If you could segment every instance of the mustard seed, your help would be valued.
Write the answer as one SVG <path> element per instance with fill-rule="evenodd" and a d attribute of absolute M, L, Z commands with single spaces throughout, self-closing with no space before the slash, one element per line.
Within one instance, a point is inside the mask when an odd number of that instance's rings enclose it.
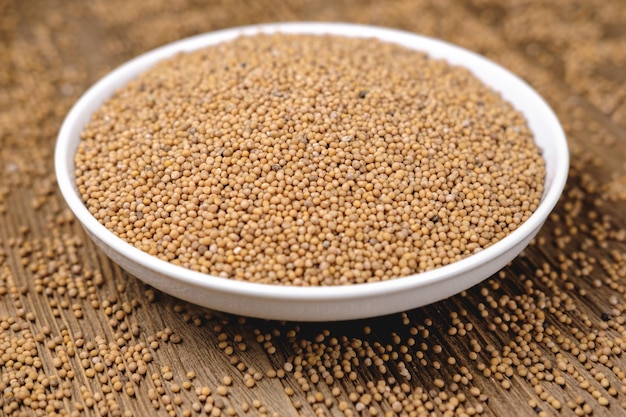
<path fill-rule="evenodd" d="M 253 363 L 255 354 L 266 351 L 279 379 L 247 391 L 243 397 L 269 399 L 261 388 L 284 387 L 294 415 L 476 416 L 492 414 L 517 403 L 521 414 L 558 415 L 561 400 L 571 415 L 615 415 L 626 406 L 626 376 L 620 368 L 626 346 L 624 283 L 626 232 L 622 215 L 626 194 L 622 140 L 626 117 L 624 82 L 617 69 L 624 67 L 623 5 L 621 1 L 555 2 L 529 1 L 514 10 L 493 1 L 473 1 L 470 14 L 467 7 L 421 7 L 423 2 L 393 1 L 393 15 L 384 13 L 388 6 L 376 1 L 376 19 L 418 30 L 433 31 L 494 57 L 538 86 L 557 110 L 572 145 L 570 180 L 558 208 L 522 257 L 483 284 L 437 306 L 356 325 L 355 329 L 272 323 L 263 331 L 246 334 L 246 319 L 191 312 L 176 300 L 171 310 L 200 330 L 218 328 L 229 336 L 215 353 L 217 375 L 229 374 L 229 365 L 255 379 L 249 365 L 268 366 L 268 362 Z M 96 265 L 73 229 L 73 215 L 53 197 L 54 179 L 49 171 L 50 143 L 62 116 L 93 73 L 105 71 L 101 64 L 87 69 L 82 61 L 72 59 L 76 20 L 81 34 L 86 16 L 98 17 L 103 59 L 85 59 L 91 65 L 136 54 L 143 47 L 206 28 L 206 24 L 224 26 L 232 23 L 231 13 L 211 13 L 211 19 L 228 15 L 228 22 L 209 19 L 189 8 L 193 2 L 176 2 L 186 24 L 158 0 L 150 2 L 150 19 L 135 19 L 146 11 L 144 5 L 125 4 L 124 8 L 83 6 L 81 2 L 54 2 L 54 12 L 44 9 L 48 2 L 9 2 L 2 9 L 2 49 L 8 65 L 0 66 L 1 142 L 0 175 L 0 346 L 2 415 L 133 415 L 128 409 L 155 408 L 162 415 L 229 415 L 234 406 L 218 396 L 202 395 L 205 372 L 177 397 L 162 368 L 177 337 L 171 330 L 157 332 L 151 319 L 139 325 L 133 317 L 136 307 L 162 308 L 141 303 L 169 300 L 154 289 L 140 295 L 132 282 Z M 332 103 L 320 103 L 309 84 L 298 87 L 316 107 L 299 126 L 271 111 L 290 98 L 278 83 L 271 100 L 256 100 L 266 113 L 256 115 L 256 132 L 230 123 L 226 116 L 249 122 L 241 108 L 221 109 L 224 93 L 205 105 L 213 126 L 165 124 L 170 120 L 186 121 L 186 114 L 173 113 L 156 120 L 172 142 L 191 144 L 189 149 L 162 149 L 154 162 L 158 171 L 130 172 L 159 186 L 164 175 L 189 187 L 204 180 L 208 195 L 223 195 L 213 188 L 230 187 L 237 207 L 222 207 L 223 201 L 201 201 L 211 209 L 194 210 L 193 192 L 169 188 L 162 196 L 145 196 L 145 207 L 133 206 L 132 228 L 118 218 L 111 220 L 138 242 L 144 226 L 171 250 L 189 254 L 199 270 L 209 266 L 195 262 L 194 252 L 213 251 L 228 264 L 213 271 L 233 274 L 258 257 L 244 238 L 258 239 L 265 258 L 275 260 L 273 282 L 306 276 L 294 285 L 326 285 L 340 274 L 312 281 L 305 271 L 320 267 L 305 255 L 309 252 L 335 256 L 324 268 L 353 265 L 360 275 L 346 277 L 347 282 L 386 279 L 403 273 L 404 264 L 414 261 L 396 253 L 397 266 L 382 260 L 347 259 L 345 249 L 351 240 L 378 248 L 383 258 L 387 239 L 403 239 L 386 229 L 371 234 L 351 228 L 349 222 L 382 226 L 407 222 L 398 204 L 408 201 L 380 191 L 384 181 L 402 183 L 402 161 L 387 160 L 391 174 L 375 151 L 368 155 L 351 153 L 373 138 L 394 137 L 395 114 L 383 114 L 393 103 L 384 101 L 373 115 L 387 117 L 360 129 L 357 109 L 334 111 L 342 118 L 339 133 L 333 130 Z M 209 171 L 205 167 L 183 167 L 184 162 L 200 160 L 190 153 L 193 140 L 216 137 L 219 130 L 249 139 L 266 154 L 224 145 L 211 155 L 214 166 L 232 170 L 211 180 L 186 176 Z M 192 243 L 181 229 L 197 220 L 237 233 L 236 226 L 251 221 L 266 237 L 242 235 L 239 246 L 220 245 Z M 301 258 L 289 259 L 293 236 L 266 221 L 293 222 L 299 212 L 289 213 L 281 197 L 300 202 L 302 224 L 296 224 L 294 235 L 311 237 L 311 242 L 295 242 Z M 348 98 L 365 109 L 382 94 L 355 78 Z M 318 153 L 315 172 L 290 172 L 301 152 Z M 437 232 L 450 218 L 433 209 L 414 216 Z M 416 130 L 431 141 L 438 121 L 431 106 L 420 109 L 428 118 Z M 332 217 L 310 219 L 319 209 L 333 214 L 352 204 L 346 224 Z M 450 210 L 478 194 L 473 196 L 445 195 L 439 203 Z M 323 195 L 334 171 L 346 173 L 334 195 Z M 372 8 L 351 6 L 350 19 L 371 19 Z M 246 165 L 235 164 L 246 150 L 258 169 L 245 178 Z M 253 414 L 267 417 L 279 414 L 257 401 Z M 152 199 L 170 217 L 148 218 Z M 115 37 L 129 27 L 134 42 L 110 42 Z M 500 396 L 507 382 L 526 395 Z M 309 17 L 320 18 L 332 8 L 308 8 Z M 175 316 L 171 326 L 184 337 L 190 334 Z M 332 17 L 339 16 L 346 2 L 335 2 Z M 431 233 L 427 249 L 444 245 Z M 287 12 L 299 17 L 298 1 L 293 0 Z M 354 405 L 365 393 L 370 396 L 370 405 Z M 378 177 L 370 183 L 359 179 L 366 172 Z M 446 382 L 442 389 L 433 389 L 436 376 Z M 374 215 L 389 208 L 392 214 L 381 220 Z M 253 280 L 263 272 L 258 269 L 241 279 Z M 292 149 L 271 149 L 273 144 L 293 144 Z M 120 212 L 129 209 L 133 201 L 120 201 Z M 137 199 L 136 188 L 118 191 Z M 175 151 L 188 161 L 167 160 Z M 236 383 L 229 397 L 241 401 Z M 179 372 L 184 361 L 176 361 L 169 371 Z M 304 188 L 321 195 L 294 195 Z M 345 167 L 332 167 L 333 159 L 345 161 Z M 139 297 L 126 303 L 124 291 Z M 239 9 L 237 19 L 246 20 L 245 8 Z M 288 374 L 282 366 L 287 361 L 294 366 Z M 533 397 L 536 410 L 523 403 Z M 330 237 L 308 226 L 327 229 Z M 287 133 L 303 135 L 289 142 Z M 186 357 L 186 343 L 176 348 Z M 118 117 L 110 127 L 122 129 Z M 367 212 L 375 217 L 352 219 Z M 506 214 L 494 224 L 507 224 Z M 84 331 L 71 334 L 77 323 Z M 154 32 L 154 21 L 165 27 Z M 418 178 L 429 180 L 423 169 Z M 274 239 L 284 246 L 267 244 Z M 147 397 L 152 387 L 154 402 Z"/>
<path fill-rule="evenodd" d="M 498 241 L 519 226 L 531 215 L 543 193 L 544 164 L 523 115 L 465 70 L 393 44 L 373 40 L 325 36 L 275 34 L 248 36 L 163 61 L 122 88 L 95 113 L 83 132 L 75 159 L 77 187 L 91 213 L 112 232 L 139 248 L 162 259 L 193 270 L 239 280 L 304 286 L 341 285 L 384 280 L 430 270 L 456 261 Z M 235 345 L 243 352 L 246 344 Z"/>

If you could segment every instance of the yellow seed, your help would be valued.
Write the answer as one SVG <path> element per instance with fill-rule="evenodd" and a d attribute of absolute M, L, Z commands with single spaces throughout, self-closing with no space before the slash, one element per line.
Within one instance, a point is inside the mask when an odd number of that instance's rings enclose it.
<path fill-rule="evenodd" d="M 84 129 L 75 159 L 77 188 L 94 216 L 122 239 L 155 256 L 193 270 L 243 280 L 300 286 L 343 285 L 385 280 L 429 270 L 452 263 L 494 243 L 521 225 L 538 205 L 543 190 L 544 164 L 522 114 L 466 71 L 394 44 L 367 39 L 305 35 L 273 34 L 242 37 L 204 50 L 179 55 L 136 78 L 106 102 Z M 176 80 L 176 95 L 186 104 L 184 121 L 174 114 L 167 79 Z M 197 98 L 199 89 L 213 92 L 209 112 Z M 148 108 L 151 114 L 162 116 L 157 134 L 153 120 L 134 116 Z M 126 120 L 120 133 L 107 127 L 110 117 Z M 247 351 L 245 342 L 225 343 L 222 349 Z M 180 336 L 171 333 L 159 335 L 161 341 L 182 342 Z M 465 334 L 467 329 L 451 326 L 449 335 Z M 128 313 L 119 309 L 112 314 L 119 323 Z M 104 145 L 117 152 L 90 152 Z M 198 88 L 198 72 L 209 74 Z M 314 112 L 309 108 L 308 99 L 317 100 Z M 242 81 L 232 82 L 235 71 Z M 342 75 L 329 78 L 328 71 Z"/>

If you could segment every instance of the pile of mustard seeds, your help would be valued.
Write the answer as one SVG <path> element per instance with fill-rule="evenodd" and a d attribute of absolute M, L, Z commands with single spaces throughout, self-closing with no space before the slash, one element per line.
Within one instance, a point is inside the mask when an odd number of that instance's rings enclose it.
<path fill-rule="evenodd" d="M 399 46 L 371 39 L 355 39 L 332 36 L 272 34 L 245 37 L 163 61 L 122 88 L 97 111 L 85 129 L 75 158 L 77 187 L 90 212 L 113 233 L 142 250 L 167 261 L 200 272 L 246 281 L 301 286 L 338 285 L 379 281 L 426 271 L 455 262 L 502 239 L 527 219 L 538 206 L 543 190 L 544 164 L 523 115 L 466 70 Z"/>

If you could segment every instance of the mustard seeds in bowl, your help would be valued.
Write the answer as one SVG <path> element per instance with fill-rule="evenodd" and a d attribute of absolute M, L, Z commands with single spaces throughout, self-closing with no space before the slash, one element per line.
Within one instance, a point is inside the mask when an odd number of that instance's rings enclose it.
<path fill-rule="evenodd" d="M 538 205 L 543 191 L 544 163 L 523 115 L 466 70 L 407 48 L 373 39 L 277 33 L 246 36 L 198 51 L 176 55 L 137 77 L 103 104 L 84 129 L 75 159 L 78 190 L 91 213 L 114 234 L 149 254 L 195 271 L 242 280 L 290 285 L 337 285 L 377 281 L 427 271 L 459 260 L 500 240 L 527 219 Z"/>
<path fill-rule="evenodd" d="M 484 58 L 445 43 L 394 30 L 346 24 L 298 23 L 239 28 L 191 38 L 156 50 L 126 64 L 95 85 L 70 112 L 59 136 L 56 159 L 58 179 L 64 195 L 92 238 L 123 267 L 154 286 L 192 302 L 235 313 L 270 318 L 305 320 L 347 319 L 389 313 L 435 301 L 473 285 L 493 273 L 520 252 L 536 233 L 559 197 L 567 175 L 567 148 L 561 127 L 548 106 L 522 81 Z M 362 306 L 375 298 L 382 303 Z"/>

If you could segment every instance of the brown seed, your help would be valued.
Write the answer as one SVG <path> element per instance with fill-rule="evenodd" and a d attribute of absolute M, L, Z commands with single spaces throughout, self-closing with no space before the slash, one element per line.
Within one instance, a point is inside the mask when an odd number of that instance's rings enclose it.
<path fill-rule="evenodd" d="M 163 62 L 123 87 L 96 112 L 84 131 L 75 159 L 78 190 L 93 215 L 121 238 L 157 257 L 194 270 L 237 279 L 302 286 L 339 285 L 383 280 L 429 270 L 458 260 L 496 242 L 524 222 L 536 207 L 543 192 L 544 165 L 523 116 L 465 70 L 389 43 L 342 37 L 276 34 L 243 37 L 200 51 L 180 55 Z M 161 79 L 176 80 L 176 100 L 197 104 L 200 91 L 213 91 L 214 111 L 208 112 L 199 104 L 186 107 L 186 121 L 171 116 L 168 84 Z M 108 128 L 109 124 L 124 119 L 122 133 Z M 342 75 L 331 81 L 319 65 Z M 93 152 L 104 145 L 115 152 Z M 162 128 L 155 129 L 154 118 L 162 120 Z M 312 112 L 309 96 L 318 101 Z M 236 343 L 239 350 L 245 351 L 245 343 Z M 449 333 L 454 336 L 459 330 L 451 326 Z"/>

